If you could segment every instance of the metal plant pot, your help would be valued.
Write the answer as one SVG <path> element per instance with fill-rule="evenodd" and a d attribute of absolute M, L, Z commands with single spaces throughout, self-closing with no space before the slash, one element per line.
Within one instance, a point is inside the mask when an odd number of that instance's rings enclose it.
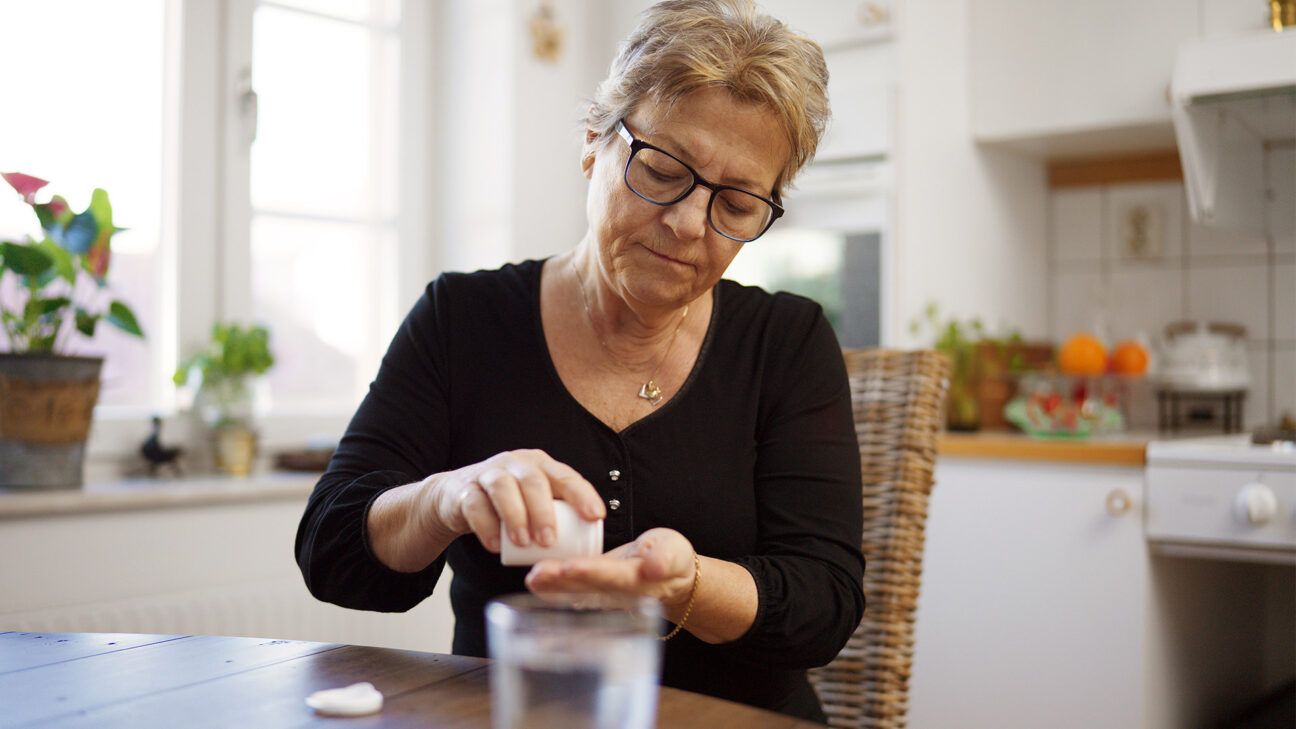
<path fill-rule="evenodd" d="M 7 354 L 0 354 L 0 487 L 27 489 L 59 489 L 80 487 L 83 481 L 84 450 L 99 392 L 103 358 L 61 356 L 44 354 Z"/>

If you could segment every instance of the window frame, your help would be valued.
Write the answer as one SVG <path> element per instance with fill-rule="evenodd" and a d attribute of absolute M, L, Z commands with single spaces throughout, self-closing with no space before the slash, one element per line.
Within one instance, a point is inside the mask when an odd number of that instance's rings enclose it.
<path fill-rule="evenodd" d="M 252 23 L 257 0 L 166 0 L 161 241 L 159 247 L 163 271 L 163 316 L 145 346 L 162 347 L 161 362 L 172 367 L 180 355 L 205 344 L 215 321 L 250 318 L 251 226 L 249 116 L 243 101 L 252 61 Z M 430 206 L 432 166 L 434 5 L 416 0 L 402 0 L 399 28 L 401 95 L 397 165 L 398 207 L 395 259 L 380 283 L 397 294 L 386 301 L 380 316 L 391 331 L 436 273 L 440 258 L 429 243 L 433 229 Z M 152 414 L 163 415 L 167 440 L 200 446 L 205 434 L 174 400 L 168 407 L 98 407 L 87 449 L 87 481 L 117 478 L 135 458 Z M 305 445 L 312 437 L 341 437 L 352 411 L 298 412 L 273 410 L 259 415 L 256 422 L 264 449 Z"/>

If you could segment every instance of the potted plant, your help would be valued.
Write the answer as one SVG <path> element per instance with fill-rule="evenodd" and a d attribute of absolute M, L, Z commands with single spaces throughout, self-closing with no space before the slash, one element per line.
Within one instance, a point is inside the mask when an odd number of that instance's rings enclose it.
<path fill-rule="evenodd" d="M 218 323 L 213 327 L 211 341 L 205 350 L 180 363 L 173 378 L 177 386 L 196 385 L 195 406 L 201 418 L 213 433 L 213 449 L 217 467 L 234 475 L 245 476 L 250 473 L 256 452 L 256 434 L 252 426 L 253 398 L 250 380 L 254 376 L 263 374 L 273 366 L 274 358 L 269 347 L 269 333 L 265 327 Z"/>
<path fill-rule="evenodd" d="M 65 199 L 55 194 L 46 202 L 37 202 L 37 194 L 48 182 L 22 173 L 0 173 L 34 211 L 42 231 L 39 239 L 28 236 L 23 241 L 0 240 L 0 318 L 9 349 L 0 356 L 0 486 L 18 488 L 74 488 L 82 484 L 84 449 L 98 395 L 103 357 L 73 356 L 70 346 L 77 336 L 92 337 L 101 319 L 131 335 L 143 338 L 143 333 L 129 305 L 113 297 L 107 283 L 112 237 L 123 229 L 115 226 L 108 194 L 102 189 L 94 189 L 88 208 L 75 214 Z"/>
<path fill-rule="evenodd" d="M 1013 331 L 1002 337 L 991 337 L 979 318 L 974 318 L 965 322 L 953 317 L 942 319 L 937 304 L 928 303 L 922 318 L 911 321 L 910 332 L 916 335 L 925 325 L 934 335 L 934 348 L 951 358 L 950 382 L 947 395 L 946 426 L 951 431 L 974 431 L 983 426 L 1007 427 L 1001 412 L 1015 390 L 1017 374 L 1046 365 L 1051 357 L 1052 347 L 1045 345 L 1024 343 L 1019 332 Z"/>

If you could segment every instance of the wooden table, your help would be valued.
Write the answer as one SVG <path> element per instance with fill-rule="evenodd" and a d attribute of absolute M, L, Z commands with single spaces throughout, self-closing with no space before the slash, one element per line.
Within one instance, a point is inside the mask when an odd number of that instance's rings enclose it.
<path fill-rule="evenodd" d="M 264 728 L 326 726 L 338 729 L 409 727 L 490 727 L 489 660 L 428 653 L 323 643 L 234 637 L 69 633 L 0 633 L 0 728 L 38 727 L 42 729 L 179 727 Z M 658 726 L 672 728 L 737 726 L 765 729 L 817 726 L 788 717 L 685 691 L 662 688 L 659 701 Z M 347 685 L 368 680 L 386 696 L 383 710 L 375 716 L 345 719 L 316 716 L 303 702 L 313 691 Z"/>

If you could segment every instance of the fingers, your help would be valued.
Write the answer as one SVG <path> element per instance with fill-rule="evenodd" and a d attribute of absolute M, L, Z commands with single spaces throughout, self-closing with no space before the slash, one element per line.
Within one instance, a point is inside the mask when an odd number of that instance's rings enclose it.
<path fill-rule="evenodd" d="M 576 471 L 567 465 L 546 456 L 538 463 L 547 476 L 554 494 L 568 503 L 584 518 L 588 521 L 606 518 L 606 508 L 596 489 Z"/>
<path fill-rule="evenodd" d="M 518 530 L 525 534 L 529 530 L 530 538 L 544 547 L 551 547 L 557 540 L 556 521 L 553 504 L 554 493 L 549 480 L 542 469 L 527 463 L 516 463 L 511 466 L 510 471 L 516 480 L 526 518 L 525 526 Z M 526 542 L 516 542 L 521 546 L 526 546 Z"/>
<path fill-rule="evenodd" d="M 490 499 L 476 482 L 471 482 L 466 488 L 459 500 L 459 510 L 466 521 L 470 530 L 477 535 L 483 546 L 490 552 L 498 553 L 500 549 L 500 521 Z"/>
<path fill-rule="evenodd" d="M 643 581 L 640 577 L 639 561 L 635 559 L 610 559 L 606 556 L 565 561 L 544 560 L 536 564 L 529 573 L 525 581 L 527 588 L 535 592 L 589 592 L 631 594 L 651 594 L 654 586 Z"/>
<path fill-rule="evenodd" d="M 529 546 L 528 513 L 518 481 L 511 471 L 500 466 L 483 470 L 476 480 L 494 508 L 496 514 L 513 542 L 519 546 Z"/>
<path fill-rule="evenodd" d="M 557 542 L 556 518 L 553 505 L 554 498 L 564 499 L 584 519 L 591 521 L 607 516 L 604 504 L 594 487 L 569 466 L 559 462 L 539 449 L 504 452 L 482 463 L 460 470 L 459 477 L 468 483 L 468 490 L 461 494 L 456 508 L 471 531 L 477 534 L 489 551 L 498 552 L 500 535 L 505 532 L 516 545 L 523 547 L 536 543 L 547 548 Z"/>

